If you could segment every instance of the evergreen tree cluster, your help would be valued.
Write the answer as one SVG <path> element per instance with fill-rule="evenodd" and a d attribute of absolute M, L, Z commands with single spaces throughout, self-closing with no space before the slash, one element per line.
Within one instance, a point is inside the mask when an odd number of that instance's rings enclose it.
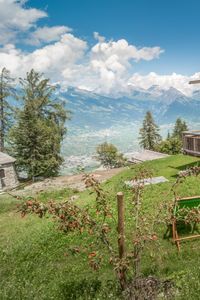
<path fill-rule="evenodd" d="M 167 139 L 162 141 L 157 147 L 157 151 L 164 153 L 166 153 L 172 155 L 178 154 L 182 152 L 183 144 L 182 140 L 182 136 L 183 132 L 188 130 L 188 128 L 186 122 L 180 118 L 176 118 L 178 119 L 176 120 L 172 134 L 168 133 Z"/>
<path fill-rule="evenodd" d="M 176 138 L 180 140 L 182 140 L 182 136 L 183 132 L 188 130 L 188 127 L 185 121 L 180 118 L 177 118 L 174 128 L 172 135 L 172 138 Z"/>
<path fill-rule="evenodd" d="M 182 139 L 182 134 L 183 132 L 188 130 L 188 128 L 186 122 L 180 118 L 177 118 L 174 127 L 172 134 L 168 133 L 167 138 L 163 141 L 159 133 L 159 128 L 157 124 L 155 122 L 151 113 L 149 110 L 146 114 L 144 119 L 142 128 L 140 129 L 139 136 L 140 146 L 145 149 L 150 150 L 156 151 L 173 155 L 174 154 L 178 154 L 182 152 L 182 146 L 183 148 Z"/>
<path fill-rule="evenodd" d="M 11 127 L 13 123 L 14 111 L 13 107 L 10 100 L 15 94 L 14 84 L 14 80 L 11 76 L 9 71 L 5 68 L 3 68 L 0 74 L 0 151 L 4 151 L 6 138 Z"/>
<path fill-rule="evenodd" d="M 25 79 L 20 79 L 17 94 L 12 93 L 14 81 L 10 76 L 9 71 L 4 68 L 1 72 L 0 83 L 0 150 L 4 152 L 5 148 L 4 142 L 6 141 L 8 149 L 16 159 L 16 163 L 18 170 L 25 172 L 29 178 L 34 178 L 38 176 L 48 177 L 57 175 L 60 167 L 63 161 L 61 154 L 61 146 L 66 130 L 65 123 L 69 116 L 69 112 L 66 110 L 64 102 L 54 97 L 55 87 L 50 84 L 49 79 L 45 79 L 43 75 L 32 70 L 28 72 Z M 12 104 L 15 98 L 18 102 L 17 107 Z"/>
<path fill-rule="evenodd" d="M 139 133 L 139 143 L 142 148 L 149 150 L 155 150 L 156 148 L 156 147 L 161 140 L 161 136 L 159 133 L 159 128 L 156 124 L 150 111 L 148 111 L 145 116 L 144 120 L 143 121 L 143 125 Z"/>

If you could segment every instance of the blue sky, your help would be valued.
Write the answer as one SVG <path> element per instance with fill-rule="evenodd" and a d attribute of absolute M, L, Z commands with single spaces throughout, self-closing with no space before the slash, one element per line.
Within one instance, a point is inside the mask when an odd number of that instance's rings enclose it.
<path fill-rule="evenodd" d="M 134 89 L 140 88 L 145 89 L 157 84 L 163 88 L 173 87 L 186 94 L 191 94 L 193 87 L 188 85 L 188 80 L 200 78 L 200 20 L 199 16 L 200 6 L 199 0 L 95 0 L 25 0 L 0 0 L 0 68 L 7 67 L 15 77 L 24 75 L 32 68 L 43 73 L 54 82 L 58 82 L 65 88 L 70 86 L 95 92 L 100 94 L 116 96 L 129 93 Z"/>
<path fill-rule="evenodd" d="M 166 50 L 162 56 L 159 61 L 153 61 L 147 64 L 145 62 L 137 66 L 137 71 L 143 72 L 155 71 L 164 74 L 175 72 L 189 75 L 200 70 L 200 20 L 199 16 L 200 8 L 200 0 L 151 0 L 71 0 L 47 1 L 35 0 L 28 2 L 30 6 L 42 9 L 46 8 L 49 15 L 48 19 L 41 20 L 41 23 L 51 25 L 65 25 L 71 27 L 76 35 L 93 43 L 92 34 L 95 30 L 108 39 L 112 39 L 116 40 L 124 38 L 130 43 L 139 46 L 159 46 Z"/>

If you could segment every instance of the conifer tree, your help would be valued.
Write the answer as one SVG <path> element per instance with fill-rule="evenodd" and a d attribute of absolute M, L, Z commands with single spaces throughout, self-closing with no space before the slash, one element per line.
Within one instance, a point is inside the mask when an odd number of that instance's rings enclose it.
<path fill-rule="evenodd" d="M 17 117 L 17 122 L 11 131 L 11 139 L 13 143 L 14 154 L 17 160 L 17 165 L 19 169 L 25 171 L 27 174 L 28 178 L 34 178 L 38 176 L 43 176 L 45 177 L 57 175 L 60 167 L 63 161 L 61 154 L 61 145 L 65 132 L 66 134 L 65 122 L 68 117 L 68 112 L 65 108 L 64 103 L 53 97 L 55 88 L 49 83 L 49 79 L 44 79 L 42 75 L 32 70 L 31 70 L 25 79 L 20 79 L 21 89 L 21 96 L 19 97 L 22 101 L 22 108 L 20 108 Z"/>
<path fill-rule="evenodd" d="M 183 132 L 188 130 L 188 128 L 186 122 L 180 118 L 177 118 L 174 128 L 172 136 L 174 138 L 179 138 L 177 139 L 182 140 L 182 134 Z"/>
<path fill-rule="evenodd" d="M 167 136 L 167 140 L 170 140 L 171 136 L 170 131 L 168 131 Z"/>
<path fill-rule="evenodd" d="M 14 79 L 10 77 L 10 72 L 5 68 L 4 67 L 1 71 L 0 76 L 0 151 L 4 152 L 5 145 L 5 141 L 9 130 L 12 125 L 13 117 L 13 107 L 10 102 L 12 94 L 13 94 L 14 88 L 13 83 L 14 85 Z"/>
<path fill-rule="evenodd" d="M 155 149 L 157 145 L 161 140 L 161 137 L 159 133 L 159 128 L 156 124 L 150 111 L 148 111 L 145 116 L 144 120 L 143 121 L 143 125 L 139 132 L 139 138 L 140 142 L 139 142 L 141 147 L 148 150 L 155 150 Z"/>

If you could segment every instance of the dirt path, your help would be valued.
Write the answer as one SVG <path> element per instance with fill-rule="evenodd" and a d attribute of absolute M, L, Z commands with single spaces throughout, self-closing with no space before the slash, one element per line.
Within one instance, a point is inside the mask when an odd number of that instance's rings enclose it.
<path fill-rule="evenodd" d="M 14 191 L 12 191 L 13 196 L 14 195 L 33 195 L 38 192 L 54 190 L 57 190 L 65 188 L 71 188 L 76 189 L 82 192 L 85 188 L 84 182 L 82 180 L 82 174 L 77 174 L 79 175 L 72 175 L 60 176 L 55 178 L 45 179 L 44 181 L 36 182 L 26 186 L 22 189 Z M 105 181 L 124 170 L 124 168 L 115 168 L 117 169 L 105 170 L 97 170 L 92 173 L 95 177 L 97 179 L 101 182 Z"/>

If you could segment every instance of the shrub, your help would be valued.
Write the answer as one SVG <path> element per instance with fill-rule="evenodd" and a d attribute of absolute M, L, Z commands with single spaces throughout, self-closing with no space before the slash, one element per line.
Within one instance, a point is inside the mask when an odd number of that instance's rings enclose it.
<path fill-rule="evenodd" d="M 117 147 L 110 143 L 105 142 L 105 143 L 98 145 L 96 150 L 97 154 L 97 158 L 101 163 L 104 167 L 113 168 L 121 167 L 125 165 L 126 164 L 126 160 L 123 155 L 122 153 L 119 153 Z"/>
<path fill-rule="evenodd" d="M 182 149 L 182 142 L 177 138 L 169 138 L 166 140 L 162 141 L 157 145 L 156 150 L 160 152 L 168 154 L 173 155 L 181 153 Z"/>

